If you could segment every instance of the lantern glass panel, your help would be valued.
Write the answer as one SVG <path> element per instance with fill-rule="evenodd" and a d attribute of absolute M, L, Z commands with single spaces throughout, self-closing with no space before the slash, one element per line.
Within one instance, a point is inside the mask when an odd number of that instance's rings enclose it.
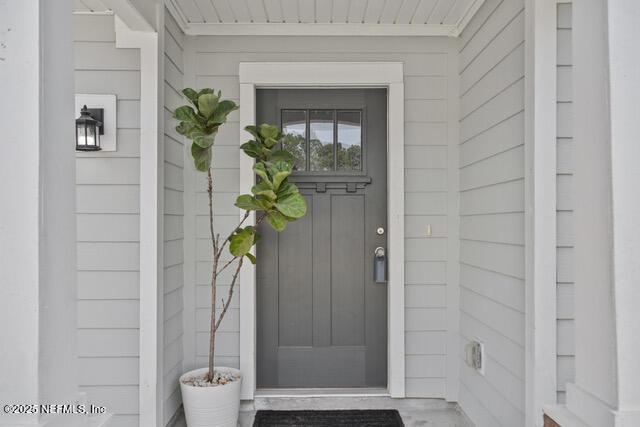
<path fill-rule="evenodd" d="M 97 131 L 96 126 L 92 125 L 87 125 L 87 129 L 86 142 L 87 145 L 92 147 L 97 146 L 96 129 Z"/>
<path fill-rule="evenodd" d="M 77 124 L 77 144 L 82 146 L 86 145 L 86 126 L 83 122 L 82 124 Z"/>

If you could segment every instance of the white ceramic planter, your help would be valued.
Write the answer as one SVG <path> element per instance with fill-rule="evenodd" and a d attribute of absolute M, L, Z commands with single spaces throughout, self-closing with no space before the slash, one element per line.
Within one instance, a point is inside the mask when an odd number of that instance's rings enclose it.
<path fill-rule="evenodd" d="M 226 384 L 213 387 L 195 387 L 183 383 L 183 379 L 203 375 L 209 368 L 201 368 L 187 372 L 180 377 L 180 384 L 187 427 L 236 427 L 237 423 L 240 400 L 241 377 L 238 369 L 224 367 L 214 367 L 217 372 L 231 372 L 240 378 Z"/>

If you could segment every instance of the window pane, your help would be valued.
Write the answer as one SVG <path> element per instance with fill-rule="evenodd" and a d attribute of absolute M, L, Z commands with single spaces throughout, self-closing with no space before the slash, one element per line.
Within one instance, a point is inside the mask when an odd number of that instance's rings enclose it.
<path fill-rule="evenodd" d="M 361 125 L 361 111 L 338 111 L 338 133 L 337 156 L 337 169 L 345 171 L 358 171 L 362 170 L 362 163 L 361 148 L 362 144 Z"/>
<path fill-rule="evenodd" d="M 294 166 L 294 170 L 306 170 L 306 110 L 282 110 L 282 138 L 283 148 L 293 154 L 296 160 Z"/>
<path fill-rule="evenodd" d="M 334 169 L 333 141 L 334 131 L 334 110 L 310 110 L 310 171 L 330 171 Z"/>

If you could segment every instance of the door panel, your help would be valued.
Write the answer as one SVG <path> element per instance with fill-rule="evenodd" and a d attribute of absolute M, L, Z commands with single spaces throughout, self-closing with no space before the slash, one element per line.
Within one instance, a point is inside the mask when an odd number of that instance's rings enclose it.
<path fill-rule="evenodd" d="M 366 340 L 364 335 L 365 327 L 365 284 L 364 257 L 359 254 L 366 256 L 364 249 L 364 194 L 356 195 L 331 195 L 331 202 L 331 293 L 333 301 L 331 308 L 332 340 L 330 345 L 343 346 L 364 345 Z"/>
<path fill-rule="evenodd" d="M 257 123 L 278 123 L 287 134 L 283 144 L 297 157 L 296 170 L 290 179 L 298 185 L 308 204 L 308 213 L 304 218 L 288 224 L 285 232 L 277 233 L 264 224 L 260 226 L 262 238 L 257 247 L 257 300 L 258 388 L 295 387 L 385 387 L 387 382 L 387 288 L 385 283 L 376 283 L 373 278 L 374 251 L 377 246 L 386 247 L 386 234 L 376 234 L 377 227 L 386 228 L 386 89 L 259 89 L 257 93 Z"/>

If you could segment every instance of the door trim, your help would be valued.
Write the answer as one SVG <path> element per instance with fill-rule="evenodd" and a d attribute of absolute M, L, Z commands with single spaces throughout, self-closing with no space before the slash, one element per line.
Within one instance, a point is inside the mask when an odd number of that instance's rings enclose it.
<path fill-rule="evenodd" d="M 244 131 L 244 127 L 255 123 L 256 111 L 256 88 L 345 88 L 382 87 L 387 89 L 387 174 L 387 200 L 389 267 L 387 288 L 388 292 L 388 391 L 391 397 L 400 398 L 405 397 L 404 302 L 404 98 L 403 63 L 394 62 L 247 62 L 239 64 L 240 102 L 240 141 L 251 139 L 251 135 Z M 240 276 L 240 367 L 243 377 L 241 399 L 254 399 L 256 386 L 256 269 L 251 263 L 244 263 Z M 240 156 L 239 188 L 240 194 L 249 193 L 255 179 L 252 169 L 253 160 L 246 156 Z M 255 223 L 255 214 L 248 218 L 250 223 Z"/>

